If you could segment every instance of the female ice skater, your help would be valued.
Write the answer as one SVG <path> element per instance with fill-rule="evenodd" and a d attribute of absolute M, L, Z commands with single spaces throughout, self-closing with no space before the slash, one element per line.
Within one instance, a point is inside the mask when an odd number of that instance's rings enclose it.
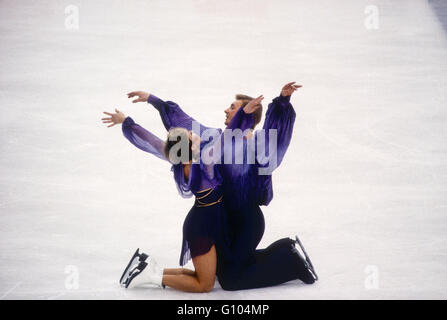
<path fill-rule="evenodd" d="M 224 265 L 231 264 L 232 257 L 230 249 L 225 210 L 222 201 L 221 179 L 214 164 L 193 163 L 193 156 L 198 147 L 200 139 L 196 134 L 183 128 L 173 128 L 169 130 L 167 141 L 164 142 L 134 122 L 132 118 L 126 116 L 116 109 L 116 114 L 105 112 L 111 118 L 103 118 L 103 123 L 112 123 L 109 127 L 121 123 L 123 132 L 127 139 L 139 148 L 174 164 L 172 168 L 177 186 L 180 193 L 185 196 L 191 193 L 196 197 L 195 203 L 185 219 L 183 229 L 183 241 L 180 260 L 182 266 L 192 259 L 195 270 L 179 269 L 169 269 L 159 270 L 155 261 L 152 257 L 138 251 L 135 253 L 120 280 L 121 284 L 127 288 L 131 288 L 143 284 L 154 284 L 160 286 L 167 286 L 184 291 L 193 292 L 208 292 L 213 288 L 216 274 L 220 277 Z M 256 101 L 246 107 L 251 108 Z M 185 140 L 188 144 L 184 147 Z"/>
<path fill-rule="evenodd" d="M 216 245 L 211 247 L 206 254 L 198 255 L 197 261 L 192 260 L 196 268 L 196 272 L 185 269 L 164 269 L 164 276 L 157 272 L 153 260 L 149 258 L 146 263 L 147 256 L 137 251 L 126 270 L 130 271 L 122 277 L 125 285 L 131 287 L 141 283 L 154 283 L 168 285 L 185 291 L 201 291 L 205 288 L 210 289 L 206 286 L 199 285 L 194 288 L 186 286 L 184 282 L 189 277 L 198 277 L 197 267 L 203 275 L 200 261 L 205 258 L 206 263 L 202 265 L 216 266 L 219 281 L 224 289 L 233 290 L 268 286 L 299 278 L 307 283 L 311 283 L 315 280 L 306 262 L 297 253 L 293 245 L 294 241 L 290 239 L 282 239 L 265 249 L 248 253 L 239 247 L 238 242 L 243 248 L 252 246 L 254 251 L 258 243 L 241 244 L 241 239 L 250 240 L 245 236 L 239 236 L 239 242 L 235 241 L 233 245 L 229 244 L 226 232 L 225 214 L 222 214 L 221 197 L 217 203 L 208 206 L 213 207 L 221 214 L 216 214 L 219 218 L 221 231 L 214 233 L 218 235 L 215 240 Z M 144 150 L 155 154 L 162 158 L 161 153 L 154 152 L 157 148 L 159 151 L 163 143 L 148 143 L 148 141 L 154 140 L 152 135 L 134 123 L 130 118 L 126 118 L 127 123 L 135 126 L 131 134 L 126 134 L 127 125 L 123 122 L 123 131 L 128 139 L 138 147 Z M 163 113 L 172 116 L 177 114 L 177 123 L 181 122 L 186 127 L 191 119 L 172 103 L 170 104 L 153 97 L 153 103 L 159 110 L 166 127 L 170 126 L 171 119 L 167 116 L 163 118 Z M 233 114 L 235 118 L 233 123 L 238 123 L 238 115 L 240 116 L 239 123 L 250 123 L 250 119 L 244 120 L 244 115 L 251 115 L 256 108 L 252 108 L 263 99 L 261 97 L 243 107 L 244 114 L 235 110 Z M 114 122 L 111 126 L 122 121 L 124 116 L 118 112 L 110 118 L 104 118 L 105 122 Z M 205 278 L 202 274 L 201 279 L 214 279 L 212 270 L 207 269 Z M 177 178 L 182 176 L 182 172 L 174 168 L 174 172 L 180 190 L 183 190 Z M 183 176 L 187 176 L 194 164 L 190 164 L 183 168 Z M 208 190 L 206 196 L 221 193 L 219 185 L 218 191 L 212 188 Z M 200 204 L 201 200 L 197 199 L 205 195 L 196 192 L 196 201 Z M 187 218 L 185 222 L 184 235 L 188 233 L 187 221 L 192 220 Z M 216 256 L 216 263 L 210 263 L 209 256 Z M 207 180 L 214 180 L 209 174 L 210 168 L 203 170 L 208 173 Z M 244 255 L 252 257 L 255 261 L 247 261 Z M 194 249 L 190 251 L 193 256 L 200 251 Z M 197 216 L 192 209 L 188 216 Z M 182 256 L 185 257 L 185 243 L 182 250 Z M 163 104 L 170 108 L 160 108 Z M 236 285 L 236 280 L 243 283 Z M 194 135 L 189 133 L 192 140 Z M 269 111 L 274 109 L 269 106 Z M 232 121 L 227 116 L 227 121 Z M 263 232 L 263 226 L 259 241 Z M 144 273 L 150 277 L 144 277 Z M 204 281 L 210 283 L 215 281 Z M 215 206 L 219 203 L 219 208 Z M 141 271 L 146 269 L 146 273 Z M 251 122 L 250 126 L 254 127 Z"/>

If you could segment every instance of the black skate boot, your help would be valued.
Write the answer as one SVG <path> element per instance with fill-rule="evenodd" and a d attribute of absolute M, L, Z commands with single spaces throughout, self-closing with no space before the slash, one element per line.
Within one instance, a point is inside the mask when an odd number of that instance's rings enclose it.
<path fill-rule="evenodd" d="M 304 255 L 304 257 L 298 249 L 294 245 L 294 250 L 302 261 L 303 261 L 304 265 L 307 270 L 310 277 L 308 276 L 304 277 L 304 279 L 300 279 L 304 282 L 308 284 L 311 284 L 318 280 L 318 277 L 316 273 L 313 265 L 301 242 L 298 237 L 297 235 L 295 243 L 297 243 L 301 249 Z"/>
<path fill-rule="evenodd" d="M 148 255 L 144 253 L 139 253 L 139 248 L 138 248 L 130 260 L 130 261 L 124 271 L 120 279 L 120 283 L 122 286 L 126 286 L 125 285 L 124 281 L 128 278 L 132 272 L 140 263 L 141 262 L 145 262 L 148 257 Z"/>

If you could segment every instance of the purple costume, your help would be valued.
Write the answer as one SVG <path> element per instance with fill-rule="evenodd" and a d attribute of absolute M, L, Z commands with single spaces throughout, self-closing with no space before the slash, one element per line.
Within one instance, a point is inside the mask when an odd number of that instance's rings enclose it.
<path fill-rule="evenodd" d="M 191 166 L 188 179 L 185 179 L 183 165 L 180 163 L 172 166 L 175 181 L 180 194 L 184 197 L 191 197 L 193 194 L 196 198 L 196 202 L 186 217 L 183 228 L 183 237 L 182 248 L 180 258 L 180 265 L 185 265 L 190 259 L 208 252 L 214 244 L 218 255 L 218 265 L 222 264 L 222 259 L 229 258 L 228 248 L 229 244 L 226 216 L 222 202 L 223 197 L 222 192 L 220 175 L 213 164 L 206 165 L 201 163 L 193 163 Z M 164 142 L 154 135 L 134 122 L 132 118 L 127 117 L 122 125 L 122 130 L 125 137 L 133 144 L 140 149 L 150 153 L 164 160 L 168 161 L 163 153 Z"/>
<path fill-rule="evenodd" d="M 182 266 L 191 258 L 208 252 L 210 247 L 215 243 L 218 258 L 217 265 L 217 275 L 222 287 L 227 290 L 236 290 L 269 286 L 300 278 L 302 271 L 296 256 L 291 249 L 292 240 L 287 238 L 280 239 L 265 249 L 255 250 L 264 232 L 264 220 L 260 205 L 268 205 L 273 196 L 271 174 L 259 175 L 259 168 L 265 168 L 274 156 L 278 167 L 282 161 L 291 139 L 296 114 L 290 102 L 290 97 L 279 96 L 269 104 L 263 130 L 275 129 L 277 133 L 277 152 L 262 150 L 261 162 L 257 157 L 254 163 L 247 161 L 249 150 L 259 151 L 256 142 L 264 137 L 268 147 L 269 137 L 268 132 L 255 131 L 250 144 L 246 138 L 242 140 L 243 148 L 237 151 L 234 143 L 221 145 L 223 149 L 221 164 L 192 164 L 189 181 L 184 180 L 182 165 L 173 165 L 172 169 L 179 192 L 183 197 L 196 196 L 196 202 L 186 218 L 183 228 L 183 241 L 180 262 Z M 211 128 L 201 125 L 193 125 L 194 119 L 186 114 L 177 104 L 171 101 L 164 101 L 151 94 L 147 101 L 159 111 L 163 123 L 166 129 L 177 127 L 193 130 L 199 135 Z M 162 151 L 164 142 L 132 121 L 128 116 L 122 126 L 123 132 L 127 139 L 137 147 L 158 157 L 166 160 Z M 227 129 L 239 128 L 245 130 L 253 125 L 253 114 L 246 114 L 241 107 L 233 118 Z M 233 161 L 242 152 L 243 163 L 239 164 L 223 164 L 223 160 L 228 148 L 232 148 Z M 207 141 L 202 141 L 201 148 L 206 145 Z M 221 129 L 215 129 L 220 135 Z"/>
<path fill-rule="evenodd" d="M 219 170 L 222 174 L 228 189 L 232 189 L 231 193 L 225 193 L 231 200 L 230 208 L 237 209 L 245 206 L 247 201 L 261 205 L 268 205 L 273 197 L 273 191 L 271 175 L 259 175 L 257 170 L 265 165 L 257 163 L 252 165 L 245 162 L 242 164 L 232 164 L 219 166 Z M 276 157 L 277 161 L 277 166 L 279 166 L 283 159 L 291 140 L 296 114 L 290 102 L 290 96 L 286 97 L 278 96 L 269 104 L 264 123 L 263 128 L 266 132 L 270 129 L 277 129 L 277 153 L 270 155 Z M 200 136 L 204 130 L 211 129 L 221 132 L 221 130 L 204 126 L 188 115 L 175 103 L 171 101 L 164 101 L 151 94 L 148 99 L 148 103 L 152 104 L 159 112 L 162 121 L 167 131 L 168 130 L 175 127 L 180 127 L 189 130 L 193 130 L 193 122 L 200 124 L 200 132 L 194 132 Z M 237 128 L 244 130 L 251 127 L 254 121 L 252 114 L 246 114 L 241 107 L 231 121 L 227 129 L 233 129 Z M 253 139 L 256 141 L 263 132 L 255 131 Z M 247 147 L 243 147 L 244 157 L 246 159 Z M 268 146 L 268 134 L 265 134 L 266 143 Z"/>

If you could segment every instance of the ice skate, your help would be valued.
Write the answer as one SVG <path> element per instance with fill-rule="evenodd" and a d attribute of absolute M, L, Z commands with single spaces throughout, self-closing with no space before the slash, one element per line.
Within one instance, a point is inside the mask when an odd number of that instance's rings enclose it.
<path fill-rule="evenodd" d="M 162 284 L 162 280 L 163 274 L 159 269 L 156 262 L 152 256 L 148 256 L 146 261 L 140 261 L 137 265 L 130 269 L 126 276 L 122 279 L 122 285 L 126 288 L 133 288 L 138 286 L 151 284 L 160 287 L 164 287 Z"/>
<path fill-rule="evenodd" d="M 144 253 L 140 253 L 138 248 L 130 260 L 122 275 L 120 279 L 120 283 L 123 287 L 123 283 L 124 279 L 128 278 L 130 273 L 140 262 L 145 262 L 148 257 L 148 255 Z"/>
<path fill-rule="evenodd" d="M 297 254 L 303 261 L 310 274 L 312 275 L 313 280 L 311 283 L 318 280 L 318 276 L 315 271 L 314 267 L 304 247 L 298 237 L 299 236 L 295 236 L 296 240 L 295 243 L 297 243 L 301 249 L 304 255 L 304 257 L 301 253 L 294 245 Z"/>

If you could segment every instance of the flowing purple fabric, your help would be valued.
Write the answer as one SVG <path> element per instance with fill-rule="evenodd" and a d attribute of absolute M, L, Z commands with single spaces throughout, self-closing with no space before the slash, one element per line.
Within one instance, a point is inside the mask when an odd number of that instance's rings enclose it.
<path fill-rule="evenodd" d="M 262 130 L 255 131 L 250 143 L 244 139 L 242 148 L 243 152 L 243 164 L 234 163 L 239 150 L 233 149 L 233 162 L 230 164 L 224 164 L 219 167 L 224 183 L 224 195 L 231 195 L 231 201 L 226 202 L 228 208 L 232 210 L 237 210 L 252 205 L 268 205 L 273 197 L 272 177 L 271 173 L 280 165 L 291 141 L 296 114 L 290 102 L 290 97 L 278 96 L 268 106 L 264 123 Z M 254 116 L 245 114 L 246 113 L 240 108 L 235 116 L 237 122 L 234 124 L 231 123 L 232 127 L 247 125 L 251 123 L 245 118 Z M 269 150 L 269 130 L 276 129 L 277 138 L 276 150 Z M 276 163 L 268 172 L 268 174 L 260 174 L 260 169 L 268 167 L 268 165 L 274 163 L 272 159 L 276 159 Z M 248 152 L 256 155 L 256 160 L 254 164 L 249 163 L 247 157 Z M 260 145 L 265 147 L 258 148 L 258 141 L 264 139 L 265 143 Z M 230 147 L 235 148 L 232 144 Z"/>
<path fill-rule="evenodd" d="M 202 163 L 192 163 L 189 178 L 186 182 L 182 164 L 171 166 L 179 193 L 184 197 L 190 197 L 194 194 L 198 200 L 205 190 L 214 190 L 208 197 L 219 198 L 223 191 L 225 199 L 225 206 L 233 210 L 240 210 L 252 205 L 268 205 L 273 196 L 271 174 L 265 175 L 259 175 L 258 169 L 266 166 L 273 156 L 277 159 L 275 168 L 280 165 L 291 139 L 295 117 L 295 113 L 288 97 L 277 97 L 269 104 L 263 130 L 277 129 L 277 150 L 262 150 L 265 154 L 263 161 L 248 162 L 248 153 L 254 149 L 258 151 L 257 141 L 265 138 L 267 147 L 269 142 L 268 132 L 256 131 L 252 138 L 240 140 L 244 147 L 240 149 L 236 148 L 236 143 L 224 144 L 222 130 L 208 127 L 201 125 L 193 126 L 194 119 L 186 114 L 178 105 L 171 101 L 165 102 L 151 94 L 147 101 L 155 106 L 159 112 L 166 130 L 175 127 L 180 127 L 191 130 L 200 135 L 206 130 L 210 129 L 216 131 L 220 135 L 215 142 L 222 142 L 222 147 L 221 161 L 230 147 L 234 161 L 242 153 L 243 160 L 241 164 L 230 164 Z M 184 265 L 190 259 L 207 252 L 214 243 L 218 252 L 218 267 L 225 264 L 221 259 L 232 259 L 232 251 L 228 234 L 225 210 L 220 201 L 214 205 L 201 207 L 195 205 L 188 214 L 183 227 L 183 238 L 180 264 Z M 163 160 L 167 160 L 163 153 L 164 142 L 154 135 L 134 122 L 131 117 L 127 117 L 122 125 L 122 130 L 125 137 L 138 148 L 154 155 Z M 251 127 L 253 123 L 253 115 L 245 113 L 241 107 L 233 118 L 227 129 L 239 129 L 244 130 Z M 208 141 L 202 141 L 201 149 L 208 145 Z"/>
<path fill-rule="evenodd" d="M 196 196 L 196 202 L 189 212 L 185 219 L 183 227 L 183 233 L 182 246 L 179 263 L 183 266 L 191 259 L 204 254 L 208 252 L 214 244 L 218 255 L 218 269 L 221 269 L 226 262 L 231 257 L 226 216 L 222 201 L 222 197 L 221 180 L 219 172 L 215 169 L 214 163 L 207 164 L 199 163 L 192 163 L 190 170 L 188 179 L 186 181 L 182 163 L 172 166 L 175 181 L 180 194 L 184 197 Z M 122 130 L 125 137 L 134 145 L 138 148 L 144 151 L 152 154 L 164 160 L 167 160 L 163 153 L 164 142 L 154 135 L 134 122 L 132 118 L 127 117 L 122 125 Z"/>
<path fill-rule="evenodd" d="M 268 106 L 262 130 L 255 130 L 252 143 L 248 143 L 244 139 L 242 149 L 234 145 L 222 145 L 222 151 L 221 165 L 217 166 L 223 180 L 224 192 L 227 203 L 231 209 L 237 210 L 245 206 L 247 202 L 259 205 L 268 205 L 273 197 L 273 192 L 271 172 L 266 175 L 259 175 L 259 168 L 265 168 L 272 158 L 276 157 L 276 165 L 272 171 L 281 164 L 291 140 L 296 114 L 290 101 L 290 96 L 285 97 L 280 95 L 274 99 Z M 151 94 L 148 99 L 148 103 L 152 104 L 159 112 L 163 123 L 167 130 L 173 127 L 180 127 L 192 130 L 192 124 L 195 120 L 200 126 L 200 131 L 195 134 L 202 134 L 204 130 L 213 128 L 202 125 L 183 111 L 177 104 L 171 101 L 164 101 Z M 253 125 L 253 114 L 247 114 L 240 108 L 226 129 L 234 129 L 238 128 L 243 131 Z M 277 145 L 276 152 L 269 152 L 269 129 L 277 129 Z M 257 161 L 253 164 L 248 162 L 248 153 L 251 151 L 255 154 L 266 154 L 265 158 L 261 157 L 263 161 Z M 231 164 L 223 164 L 225 153 L 230 147 L 233 158 Z M 266 150 L 257 148 L 257 142 L 263 138 L 265 139 Z M 238 165 L 235 160 L 238 156 L 238 152 L 243 152 L 242 157 L 244 161 Z M 209 141 L 202 141 L 203 147 Z"/>
<path fill-rule="evenodd" d="M 122 130 L 125 137 L 134 145 L 138 148 L 149 153 L 150 153 L 163 160 L 167 160 L 163 153 L 164 142 L 159 138 L 137 124 L 134 121 L 131 117 L 126 117 L 125 121 L 122 124 Z"/>
<path fill-rule="evenodd" d="M 164 101 L 157 97 L 152 94 L 151 93 L 148 99 L 148 103 L 152 104 L 159 112 L 162 122 L 166 129 L 167 130 L 175 127 L 179 127 L 184 128 L 188 130 L 193 130 L 193 121 L 200 125 L 200 131 L 194 131 L 197 135 L 201 136 L 204 130 L 212 129 L 221 132 L 222 130 L 215 128 L 208 127 L 201 124 L 193 118 L 186 114 L 175 102 L 169 101 Z"/>
<path fill-rule="evenodd" d="M 183 168 L 181 164 L 174 165 L 170 168 L 173 173 L 177 188 L 180 194 L 184 197 L 191 197 L 193 192 L 209 188 L 214 188 L 221 183 L 221 176 L 213 164 L 201 164 L 196 163 L 191 166 L 191 170 L 188 181 L 185 180 Z M 144 151 L 152 154 L 161 159 L 168 161 L 163 153 L 164 141 L 134 122 L 134 120 L 130 117 L 126 117 L 125 121 L 122 124 L 122 130 L 125 137 L 134 145 L 138 148 Z"/>

